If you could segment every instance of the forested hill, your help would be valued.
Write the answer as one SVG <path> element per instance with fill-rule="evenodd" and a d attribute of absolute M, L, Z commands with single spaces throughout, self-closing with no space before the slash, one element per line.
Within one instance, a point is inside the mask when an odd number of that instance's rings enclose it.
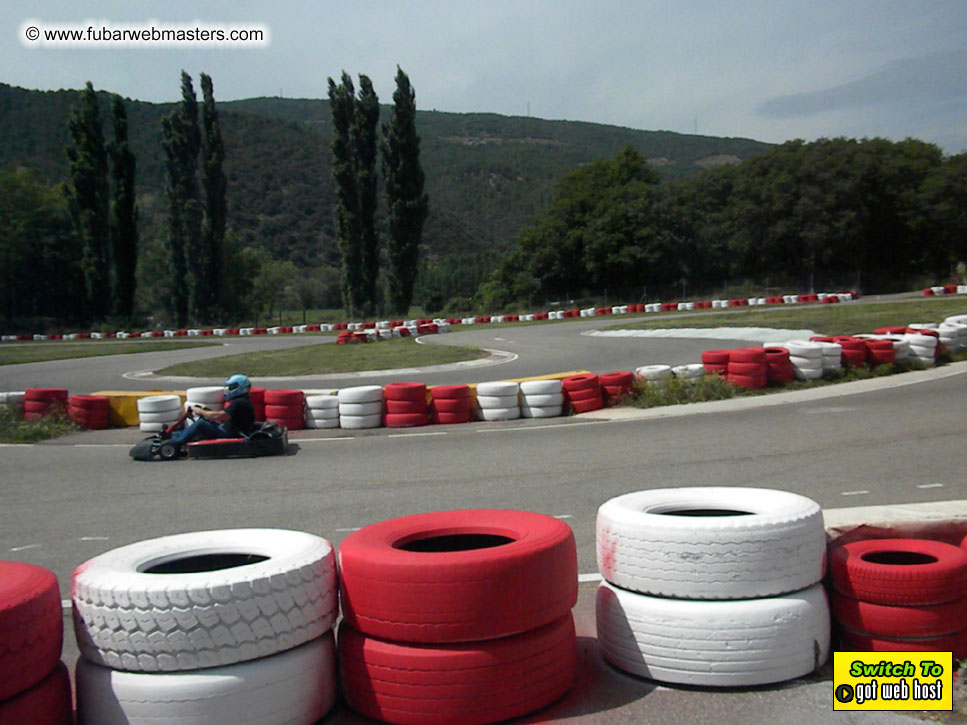
<path fill-rule="evenodd" d="M 605 125 L 479 113 L 467 114 L 421 111 L 416 117 L 432 210 L 424 235 L 431 257 L 438 259 L 482 252 L 504 253 L 513 248 L 519 229 L 546 206 L 557 178 L 591 160 L 612 156 L 631 142 L 665 178 L 691 175 L 711 166 L 736 162 L 770 149 L 771 145 L 745 139 L 730 139 L 636 130 Z M 331 122 L 327 100 L 260 98 L 219 103 L 227 154 L 229 224 L 245 243 L 264 247 L 276 257 L 312 267 L 337 262 L 332 223 L 333 194 L 329 149 Z M 76 91 L 41 92 L 0 84 L 0 166 L 22 166 L 35 169 L 43 180 L 61 181 L 66 173 L 65 141 L 68 115 L 78 96 Z M 151 241 L 161 229 L 164 211 L 161 119 L 173 106 L 127 100 L 131 138 L 138 165 L 143 240 Z M 101 117 L 108 119 L 105 97 Z M 419 79 L 414 78 L 419 102 Z M 216 100 L 219 79 L 214 78 Z"/>

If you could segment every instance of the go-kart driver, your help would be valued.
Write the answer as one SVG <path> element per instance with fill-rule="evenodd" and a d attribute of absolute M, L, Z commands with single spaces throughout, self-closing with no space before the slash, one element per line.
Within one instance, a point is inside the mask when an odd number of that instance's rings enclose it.
<path fill-rule="evenodd" d="M 252 383 L 245 375 L 235 374 L 226 380 L 224 399 L 230 403 L 222 410 L 211 410 L 198 406 L 191 407 L 196 419 L 190 425 L 171 434 L 170 441 L 180 447 L 190 441 L 217 438 L 235 438 L 251 434 L 255 427 L 255 410 L 249 398 Z"/>

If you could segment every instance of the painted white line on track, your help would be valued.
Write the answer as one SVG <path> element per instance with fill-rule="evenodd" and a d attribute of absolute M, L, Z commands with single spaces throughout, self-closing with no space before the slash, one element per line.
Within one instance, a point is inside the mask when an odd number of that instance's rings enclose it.
<path fill-rule="evenodd" d="M 856 491 L 841 492 L 841 496 L 849 496 L 869 494 L 871 492 L 868 490 L 858 490 Z"/>
<path fill-rule="evenodd" d="M 565 429 L 571 427 L 593 425 L 597 425 L 602 421 L 587 421 L 565 424 L 547 425 L 519 426 L 499 428 L 485 429 L 474 431 L 478 433 L 514 432 L 521 431 L 547 429 L 551 428 L 558 429 Z"/>
<path fill-rule="evenodd" d="M 603 577 L 600 573 L 590 573 L 586 574 L 578 574 L 578 583 L 593 582 L 602 581 Z"/>
<path fill-rule="evenodd" d="M 17 552 L 37 548 L 41 548 L 42 544 L 33 544 L 29 545 L 26 545 L 18 547 L 13 547 L 8 550 L 11 552 Z"/>
<path fill-rule="evenodd" d="M 66 600 L 62 600 L 61 603 L 62 609 L 66 610 L 70 610 L 72 607 L 72 601 L 68 599 Z"/>
<path fill-rule="evenodd" d="M 73 444 L 73 448 L 92 448 L 115 447 L 130 447 L 130 444 L 124 443 L 117 443 L 113 444 Z"/>
<path fill-rule="evenodd" d="M 21 444 L 2 443 L 4 444 L 0 444 L 0 447 L 28 447 L 34 445 L 34 444 L 25 443 Z"/>
<path fill-rule="evenodd" d="M 930 484 L 921 484 L 917 485 L 917 488 L 924 489 L 939 488 L 943 488 L 945 484 L 939 483 L 932 483 Z"/>
<path fill-rule="evenodd" d="M 86 536 L 84 537 L 80 537 L 79 541 L 106 541 L 110 540 L 110 537 L 102 536 Z"/>
<path fill-rule="evenodd" d="M 553 518 L 560 519 L 566 519 L 573 518 L 573 515 L 567 514 L 563 514 L 559 515 L 553 515 Z"/>
<path fill-rule="evenodd" d="M 356 438 L 352 436 L 337 436 L 339 437 L 319 438 L 291 438 L 290 442 L 300 443 L 307 442 L 318 442 L 341 441 L 353 440 Z"/>
<path fill-rule="evenodd" d="M 387 437 L 392 438 L 403 438 L 420 437 L 437 436 L 448 435 L 448 432 L 444 431 L 438 431 L 436 432 L 406 433 L 388 434 Z"/>
<path fill-rule="evenodd" d="M 354 527 L 352 528 L 340 528 L 334 529 L 334 532 L 338 533 L 345 532 L 354 532 L 360 530 L 361 527 Z"/>

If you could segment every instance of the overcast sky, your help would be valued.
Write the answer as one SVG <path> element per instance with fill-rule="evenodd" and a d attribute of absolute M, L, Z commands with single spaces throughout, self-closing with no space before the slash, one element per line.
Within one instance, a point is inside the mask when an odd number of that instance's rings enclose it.
<path fill-rule="evenodd" d="M 885 136 L 896 141 L 910 136 L 937 143 L 949 154 L 967 150 L 967 0 L 744 0 L 454 0 L 250 1 L 35 0 L 29 3 L 0 0 L 0 82 L 36 89 L 80 88 L 88 79 L 100 89 L 147 101 L 173 101 L 179 94 L 179 70 L 212 75 L 217 100 L 265 96 L 324 98 L 328 76 L 369 74 L 383 103 L 390 103 L 397 63 L 407 72 L 416 91 L 418 108 L 586 121 L 640 128 L 781 142 L 793 138 Z M 40 21 L 41 26 L 88 21 L 260 24 L 270 31 L 268 47 L 237 49 L 156 49 L 28 47 L 23 38 L 26 21 Z"/>

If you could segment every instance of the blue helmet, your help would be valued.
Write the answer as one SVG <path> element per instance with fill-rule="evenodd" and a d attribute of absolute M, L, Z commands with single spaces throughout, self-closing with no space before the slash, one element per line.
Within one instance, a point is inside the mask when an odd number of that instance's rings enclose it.
<path fill-rule="evenodd" d="M 227 379 L 225 383 L 226 388 L 225 399 L 230 400 L 249 394 L 251 389 L 251 383 L 247 376 L 240 374 L 236 374 Z"/>

